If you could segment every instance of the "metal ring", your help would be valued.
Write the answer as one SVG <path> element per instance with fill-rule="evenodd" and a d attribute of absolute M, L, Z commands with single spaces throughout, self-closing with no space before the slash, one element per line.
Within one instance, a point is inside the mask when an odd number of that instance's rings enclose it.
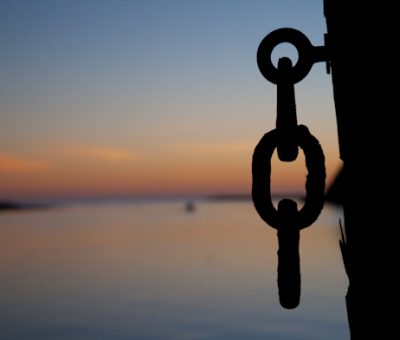
<path fill-rule="evenodd" d="M 300 31 L 290 28 L 281 28 L 269 33 L 261 42 L 258 48 L 257 55 L 257 62 L 260 72 L 265 78 L 273 83 L 278 84 L 281 79 L 281 75 L 277 68 L 273 64 L 271 60 L 271 55 L 274 48 L 280 43 L 287 42 L 295 46 L 298 52 L 298 61 L 285 77 L 288 80 L 292 83 L 296 83 L 302 80 L 309 72 L 314 62 L 312 56 L 312 52 L 313 46 L 306 36 Z"/>
<path fill-rule="evenodd" d="M 310 226 L 318 217 L 324 205 L 324 200 L 325 178 L 326 176 L 323 151 L 317 139 L 311 134 L 306 126 L 302 125 L 297 125 L 295 133 L 295 140 L 298 146 L 303 149 L 305 156 L 308 173 L 306 180 L 306 197 L 304 205 L 295 218 L 296 225 L 301 229 Z M 278 144 L 279 138 L 279 130 L 274 129 L 263 136 L 255 148 L 253 155 L 252 166 L 252 197 L 256 210 L 262 219 L 273 228 L 278 229 L 282 224 L 284 217 L 280 215 L 273 205 L 272 201 L 270 188 L 271 162 L 272 155 Z"/>

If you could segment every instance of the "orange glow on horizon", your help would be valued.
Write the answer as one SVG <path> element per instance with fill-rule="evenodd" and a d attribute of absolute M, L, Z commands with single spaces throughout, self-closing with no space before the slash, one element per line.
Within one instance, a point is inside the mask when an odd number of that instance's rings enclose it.
<path fill-rule="evenodd" d="M 244 141 L 232 143 L 167 145 L 156 150 L 136 152 L 125 149 L 106 146 L 87 146 L 61 147 L 51 154 L 46 161 L 37 161 L 25 159 L 0 152 L 0 163 L 2 175 L 0 179 L 1 198 L 27 197 L 141 195 L 232 193 L 251 193 L 251 158 L 255 142 Z M 272 161 L 271 188 L 273 192 L 304 192 L 306 172 L 303 152 L 299 152 L 299 158 L 294 162 L 284 163 L 279 161 L 275 152 Z M 328 184 L 337 171 L 338 161 L 334 154 L 326 154 L 327 164 Z"/>

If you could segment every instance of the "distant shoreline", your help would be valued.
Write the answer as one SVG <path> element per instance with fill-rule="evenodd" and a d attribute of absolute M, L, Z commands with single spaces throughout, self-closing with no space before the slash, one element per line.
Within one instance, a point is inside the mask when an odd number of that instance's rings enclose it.
<path fill-rule="evenodd" d="M 49 204 L 31 203 L 23 203 L 11 201 L 0 201 L 0 212 L 9 211 L 19 211 L 37 209 L 42 209 L 50 207 L 50 205 Z"/>
<path fill-rule="evenodd" d="M 28 202 L 9 200 L 0 200 L 0 213 L 10 211 L 10 212 L 15 211 L 16 212 L 21 211 L 43 209 L 68 205 L 101 203 L 130 202 L 143 203 L 147 202 L 175 200 L 190 201 L 201 201 L 218 203 L 219 202 L 251 202 L 252 198 L 251 194 L 245 193 L 226 194 L 211 194 L 187 196 L 166 196 L 162 197 L 158 196 L 150 197 L 93 197 L 70 199 L 49 199 L 46 201 L 28 201 Z M 272 193 L 272 200 L 278 200 L 284 198 L 291 198 L 297 200 L 304 201 L 305 197 L 299 193 Z M 326 202 L 336 204 L 338 203 L 328 197 L 326 197 Z"/>
<path fill-rule="evenodd" d="M 18 210 L 23 209 L 23 206 L 20 204 L 14 202 L 4 201 L 0 201 L 0 211 L 5 210 Z"/>

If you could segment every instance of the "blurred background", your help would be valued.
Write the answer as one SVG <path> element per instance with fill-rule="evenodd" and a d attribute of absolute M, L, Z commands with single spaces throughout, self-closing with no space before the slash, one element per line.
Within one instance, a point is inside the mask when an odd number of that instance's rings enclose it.
<path fill-rule="evenodd" d="M 303 32 L 314 45 L 322 45 L 326 30 L 322 1 L 269 0 L 165 1 L 83 1 L 18 0 L 0 2 L 0 199 L 3 209 L 0 215 L 0 339 L 192 339 L 253 338 L 286 339 L 339 339 L 347 336 L 345 303 L 346 281 L 337 243 L 340 208 L 328 204 L 316 224 L 302 233 L 303 296 L 301 306 L 295 311 L 285 311 L 279 306 L 276 286 L 276 233 L 261 221 L 247 196 L 251 187 L 251 160 L 253 149 L 263 134 L 275 127 L 276 111 L 276 86 L 266 81 L 258 71 L 255 52 L 266 34 L 280 27 L 293 27 Z M 324 148 L 329 184 L 340 166 L 331 79 L 321 62 L 296 87 L 298 122 L 307 125 Z M 303 195 L 306 172 L 302 153 L 294 163 L 281 163 L 275 155 L 272 166 L 272 188 L 275 195 Z M 273 52 L 273 62 L 286 55 L 297 60 L 296 48 L 282 43 Z"/>
<path fill-rule="evenodd" d="M 0 137 L 0 190 L 2 198 L 164 195 L 176 194 L 233 193 L 248 193 L 251 182 L 251 160 L 252 150 L 262 135 L 274 127 L 276 116 L 276 86 L 264 79 L 258 70 L 255 57 L 259 43 L 266 34 L 280 27 L 298 28 L 316 45 L 322 45 L 326 30 L 321 1 L 139 1 L 17 1 L 2 1 L 0 9 L 0 34 L 2 45 L 0 60 L 0 106 L 1 114 Z M 339 162 L 331 81 L 324 64 L 315 64 L 309 75 L 296 86 L 298 121 L 308 126 L 321 143 L 325 151 L 329 178 L 333 175 Z M 305 169 L 301 159 L 290 165 L 277 163 L 273 165 L 275 191 L 303 191 Z M 290 44 L 280 44 L 273 53 L 274 61 L 288 53 L 295 61 L 297 52 Z"/>

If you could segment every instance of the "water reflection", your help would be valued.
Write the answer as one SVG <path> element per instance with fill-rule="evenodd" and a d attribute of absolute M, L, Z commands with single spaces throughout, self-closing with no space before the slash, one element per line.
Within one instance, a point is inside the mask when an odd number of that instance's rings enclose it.
<path fill-rule="evenodd" d="M 188 214 L 182 208 L 182 202 L 130 204 L 84 206 L 22 214 L 0 215 L 0 307 L 1 339 L 186 339 L 190 338 L 203 339 L 346 339 L 348 335 L 344 297 L 348 285 L 338 247 L 338 220 L 341 212 L 328 205 L 316 224 L 301 232 L 302 303 L 295 311 L 285 311 L 279 305 L 276 281 L 277 242 L 275 231 L 265 226 L 255 213 L 252 204 L 247 202 L 219 203 L 198 202 L 194 213 Z"/>

